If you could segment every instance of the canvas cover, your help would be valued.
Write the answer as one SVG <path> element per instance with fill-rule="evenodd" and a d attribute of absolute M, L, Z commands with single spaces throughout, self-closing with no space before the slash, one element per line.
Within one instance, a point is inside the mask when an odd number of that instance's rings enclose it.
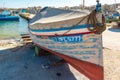
<path fill-rule="evenodd" d="M 40 29 L 44 27 L 45 28 L 46 27 L 47 28 L 53 26 L 55 28 L 56 27 L 60 27 L 68 25 L 66 26 L 72 26 L 78 23 L 81 19 L 81 17 L 83 17 L 89 14 L 89 12 L 87 11 L 81 10 L 83 11 L 68 10 L 61 9 L 55 8 L 46 7 L 44 8 L 40 11 L 38 12 L 34 18 L 30 20 L 30 28 L 35 29 Z"/>

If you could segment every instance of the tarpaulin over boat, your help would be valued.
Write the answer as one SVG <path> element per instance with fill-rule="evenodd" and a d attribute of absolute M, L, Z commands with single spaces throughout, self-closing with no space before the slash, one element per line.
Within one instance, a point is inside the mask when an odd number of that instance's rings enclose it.
<path fill-rule="evenodd" d="M 55 27 L 53 28 L 58 27 L 63 27 L 61 26 L 67 27 L 75 25 L 82 19 L 80 18 L 89 14 L 89 12 L 87 11 L 79 11 L 67 10 L 55 8 L 51 8 L 48 7 L 44 8 L 36 14 L 36 15 L 30 22 L 30 28 L 35 29 L 40 29 L 44 27 L 44 29 L 49 28 L 47 27 L 52 27 L 50 28 Z"/>

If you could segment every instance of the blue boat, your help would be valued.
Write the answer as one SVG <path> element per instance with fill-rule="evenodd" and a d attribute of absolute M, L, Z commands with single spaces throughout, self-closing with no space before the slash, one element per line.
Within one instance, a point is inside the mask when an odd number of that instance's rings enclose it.
<path fill-rule="evenodd" d="M 11 12 L 8 10 L 4 10 L 2 13 L 2 14 L 7 15 L 11 15 Z"/>
<path fill-rule="evenodd" d="M 0 13 L 0 21 L 19 21 L 19 17 L 18 16 L 14 16 L 2 15 Z"/>
<path fill-rule="evenodd" d="M 0 21 L 19 21 L 19 17 L 18 16 L 14 16 L 9 13 L 11 12 L 5 11 L 1 14 L 0 15 Z"/>

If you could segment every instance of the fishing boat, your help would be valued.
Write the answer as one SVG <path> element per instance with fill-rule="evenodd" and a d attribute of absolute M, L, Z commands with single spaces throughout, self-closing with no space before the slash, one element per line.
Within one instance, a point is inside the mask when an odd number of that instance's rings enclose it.
<path fill-rule="evenodd" d="M 3 3 L 3 7 L 1 12 L 0 13 L 0 21 L 19 21 L 19 17 L 17 16 L 11 15 L 11 14 L 10 10 L 3 10 L 5 9 L 5 5 L 6 1 L 4 0 Z"/>
<path fill-rule="evenodd" d="M 17 16 L 11 15 L 10 11 L 7 10 L 3 11 L 0 15 L 0 21 L 19 21 L 19 17 Z"/>
<path fill-rule="evenodd" d="M 12 16 L 4 15 L 0 14 L 0 21 L 19 21 L 19 17 L 17 16 Z"/>
<path fill-rule="evenodd" d="M 105 29 L 105 18 L 101 11 L 101 5 L 98 0 L 97 2 L 96 9 L 91 12 L 79 11 L 67 10 L 55 8 L 46 7 L 44 8 L 36 14 L 36 16 L 30 20 L 29 25 L 29 32 L 32 40 L 34 44 L 35 44 L 41 48 L 50 52 L 62 58 L 71 65 L 75 68 L 81 73 L 88 77 L 91 80 L 104 80 L 103 75 L 103 66 L 102 47 L 102 33 Z"/>

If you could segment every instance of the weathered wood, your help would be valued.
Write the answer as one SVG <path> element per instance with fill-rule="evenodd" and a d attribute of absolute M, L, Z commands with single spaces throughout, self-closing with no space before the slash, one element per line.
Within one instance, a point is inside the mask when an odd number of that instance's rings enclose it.
<path fill-rule="evenodd" d="M 29 35 L 30 34 L 21 34 L 21 38 L 22 38 L 24 43 L 27 44 L 32 43 L 32 41 Z"/>
<path fill-rule="evenodd" d="M 95 64 L 91 63 L 85 61 L 72 58 L 63 54 L 61 54 L 57 52 L 51 50 L 41 46 L 39 46 L 39 47 L 52 53 L 62 58 L 71 65 L 77 70 L 86 76 L 91 80 L 104 80 L 104 71 L 102 66 L 99 66 Z"/>

